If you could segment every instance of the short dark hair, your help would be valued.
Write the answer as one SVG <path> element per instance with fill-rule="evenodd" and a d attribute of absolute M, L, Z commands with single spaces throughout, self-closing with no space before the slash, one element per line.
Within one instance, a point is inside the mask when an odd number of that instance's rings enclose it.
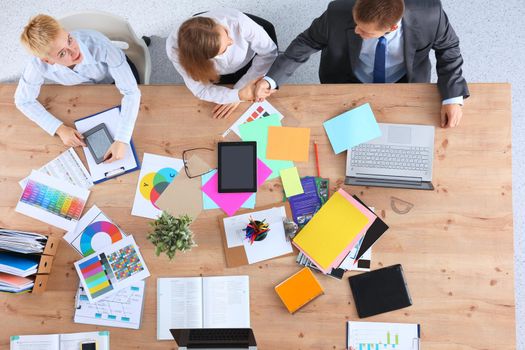
<path fill-rule="evenodd" d="M 356 0 L 353 11 L 354 20 L 366 23 L 375 23 L 386 28 L 389 28 L 397 24 L 402 17 L 404 12 L 404 0 Z"/>

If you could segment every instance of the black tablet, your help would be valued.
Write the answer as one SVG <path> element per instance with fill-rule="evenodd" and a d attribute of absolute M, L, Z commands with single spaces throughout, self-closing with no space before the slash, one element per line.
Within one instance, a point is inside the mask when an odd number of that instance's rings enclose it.
<path fill-rule="evenodd" d="M 248 192 L 256 192 L 257 188 L 257 153 L 256 142 L 218 142 L 218 193 Z"/>
<path fill-rule="evenodd" d="M 104 156 L 110 147 L 113 142 L 113 139 L 104 123 L 102 123 L 83 133 L 84 139 L 85 142 L 97 165 L 104 161 Z"/>
<path fill-rule="evenodd" d="M 349 277 L 349 281 L 358 314 L 360 318 L 368 317 L 382 313 L 399 309 L 412 305 L 411 299 L 404 276 L 403 270 L 401 264 L 390 266 L 373 271 Z"/>

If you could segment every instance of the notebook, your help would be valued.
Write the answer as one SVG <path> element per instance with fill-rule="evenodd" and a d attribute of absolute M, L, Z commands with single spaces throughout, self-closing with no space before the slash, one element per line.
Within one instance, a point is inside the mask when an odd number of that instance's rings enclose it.
<path fill-rule="evenodd" d="M 366 232 L 376 217 L 376 216 L 342 189 L 340 189 L 328 200 L 301 231 L 296 236 L 293 241 L 294 245 L 302 252 L 324 273 L 329 273 L 332 268 L 337 268 L 350 251 L 359 241 Z"/>
<path fill-rule="evenodd" d="M 311 301 L 324 293 L 323 289 L 309 268 L 305 267 L 276 286 L 275 290 L 282 301 L 290 313 L 294 313 Z"/>
<path fill-rule="evenodd" d="M 249 280 L 249 276 L 217 276 L 209 277 L 158 278 L 157 283 L 157 340 L 169 340 L 173 339 L 169 329 L 192 328 L 250 328 Z"/>
<path fill-rule="evenodd" d="M 17 293 L 27 290 L 31 289 L 34 284 L 34 279 L 23 277 L 18 276 L 0 272 L 0 291 L 6 292 Z"/>
<path fill-rule="evenodd" d="M 145 282 L 139 281 L 121 290 L 109 297 L 93 303 L 90 303 L 82 285 L 79 285 L 75 299 L 75 309 L 74 322 L 77 323 L 136 329 L 140 328 L 144 302 Z"/>
<path fill-rule="evenodd" d="M 411 299 L 404 276 L 402 266 L 398 264 L 358 275 L 349 277 L 349 281 L 358 314 L 360 318 L 368 317 L 382 313 L 399 309 L 412 305 Z"/>
<path fill-rule="evenodd" d="M 81 350 L 81 342 L 91 341 L 95 340 L 97 344 L 97 350 L 110 350 L 109 339 L 109 331 L 100 331 L 98 332 L 73 333 L 63 334 L 26 335 L 11 336 L 10 341 L 10 350 L 38 350 L 42 349 L 49 350 L 71 350 L 69 349 Z"/>

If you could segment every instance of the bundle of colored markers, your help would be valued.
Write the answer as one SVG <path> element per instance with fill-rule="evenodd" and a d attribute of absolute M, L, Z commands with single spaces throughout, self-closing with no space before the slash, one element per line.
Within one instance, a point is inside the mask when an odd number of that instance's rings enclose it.
<path fill-rule="evenodd" d="M 261 241 L 266 238 L 267 235 L 270 230 L 268 223 L 265 223 L 265 219 L 261 221 L 255 220 L 251 217 L 249 223 L 245 229 L 242 230 L 246 232 L 245 238 L 249 240 L 251 245 L 255 241 Z"/>

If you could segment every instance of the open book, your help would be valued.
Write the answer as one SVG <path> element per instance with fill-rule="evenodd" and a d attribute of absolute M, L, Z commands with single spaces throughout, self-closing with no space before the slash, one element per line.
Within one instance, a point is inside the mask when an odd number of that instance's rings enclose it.
<path fill-rule="evenodd" d="M 90 332 L 80 333 L 60 334 L 38 335 L 31 335 L 11 336 L 10 345 L 10 350 L 77 350 L 81 349 L 81 342 L 96 341 L 97 345 L 97 350 L 109 350 L 109 331 L 101 331 L 99 332 Z"/>
<path fill-rule="evenodd" d="M 179 328 L 250 328 L 249 287 L 249 276 L 218 276 L 214 277 L 158 278 L 157 283 L 157 318 L 157 340 L 164 340 L 173 339 L 169 329 Z"/>

